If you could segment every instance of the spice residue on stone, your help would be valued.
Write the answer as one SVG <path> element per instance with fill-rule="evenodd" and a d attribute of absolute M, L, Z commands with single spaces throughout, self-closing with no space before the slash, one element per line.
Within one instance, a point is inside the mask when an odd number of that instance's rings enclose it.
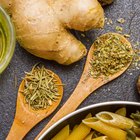
<path fill-rule="evenodd" d="M 116 26 L 116 31 L 120 32 L 120 34 L 123 30 L 123 28 L 119 26 Z"/>
<path fill-rule="evenodd" d="M 123 40 L 122 41 L 122 37 L 112 33 L 108 33 L 108 34 L 103 35 L 98 38 L 97 39 L 94 43 L 94 51 L 93 58 L 90 63 L 91 63 L 91 67 L 90 74 L 91 75 L 95 78 L 97 78 L 101 76 L 107 76 L 112 75 L 116 73 L 122 69 L 123 68 L 127 66 L 132 60 L 133 55 L 132 53 L 132 49 L 130 45 Z"/>
<path fill-rule="evenodd" d="M 120 18 L 116 20 L 118 21 L 117 22 L 121 24 L 125 23 L 125 22 L 124 18 Z"/>
<path fill-rule="evenodd" d="M 56 84 L 57 80 L 55 78 L 53 73 L 45 68 L 44 66 L 38 67 L 40 66 L 34 66 L 31 72 L 26 72 L 25 71 L 26 75 L 24 79 L 25 84 L 24 89 L 25 90 L 20 92 L 24 95 L 25 103 L 29 104 L 29 108 L 30 107 L 34 110 L 45 109 L 53 104 L 54 101 L 58 100 L 60 95 L 58 93 L 58 85 Z"/>

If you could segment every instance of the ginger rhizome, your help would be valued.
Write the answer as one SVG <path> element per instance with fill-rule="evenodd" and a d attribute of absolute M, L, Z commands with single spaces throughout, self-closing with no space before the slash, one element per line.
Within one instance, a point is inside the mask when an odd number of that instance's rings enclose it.
<path fill-rule="evenodd" d="M 9 0 L 11 1 L 5 0 L 0 0 L 0 4 L 7 9 L 10 14 L 16 30 L 17 39 L 21 46 L 25 48 L 29 52 L 39 57 L 51 60 L 57 61 L 58 63 L 67 65 L 73 63 L 77 61 L 87 54 L 86 47 L 70 33 L 69 29 L 73 29 L 81 31 L 86 31 L 90 29 L 98 28 L 102 28 L 104 24 L 104 12 L 100 4 L 97 0 Z"/>

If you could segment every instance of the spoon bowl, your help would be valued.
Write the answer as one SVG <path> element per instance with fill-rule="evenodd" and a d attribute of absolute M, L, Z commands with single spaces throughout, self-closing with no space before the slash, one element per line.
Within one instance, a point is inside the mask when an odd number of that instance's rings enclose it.
<path fill-rule="evenodd" d="M 7 137 L 7 140 L 18 140 L 23 138 L 35 125 L 48 116 L 55 110 L 60 103 L 61 100 L 63 95 L 63 86 L 58 86 L 58 94 L 60 95 L 59 98 L 56 102 L 52 102 L 54 103 L 46 109 L 40 110 L 34 110 L 30 108 L 28 104 L 26 104 L 24 100 L 25 100 L 24 97 L 21 92 L 22 91 L 24 90 L 24 86 L 25 84 L 24 80 L 23 80 L 20 85 L 18 92 L 17 103 L 16 108 L 16 112 L 13 124 L 9 133 Z M 54 78 L 56 79 L 56 84 L 61 85 L 62 85 L 62 83 L 60 79 L 56 74 L 49 70 L 46 70 L 50 73 L 54 74 Z"/>
<path fill-rule="evenodd" d="M 94 91 L 98 88 L 107 83 L 113 80 L 118 77 L 125 72 L 130 65 L 132 61 L 132 58 L 129 63 L 120 70 L 114 74 L 112 75 L 107 76 L 107 78 L 103 75 L 99 76 L 101 77 L 93 78 L 93 77 L 89 75 L 89 71 L 91 68 L 91 61 L 94 56 L 93 55 L 95 50 L 94 46 L 94 42 L 93 44 L 89 51 L 86 62 L 83 73 L 77 86 L 74 91 L 66 102 L 61 108 L 54 116 L 40 133 L 36 138 L 36 140 L 52 125 L 63 117 L 76 110 L 79 105 Z M 100 37 L 105 36 L 111 34 L 112 34 L 120 38 L 122 42 L 126 43 L 130 50 L 130 53 L 133 54 L 133 50 L 131 45 L 129 41 L 121 35 L 116 33 L 108 33 L 103 35 Z"/>

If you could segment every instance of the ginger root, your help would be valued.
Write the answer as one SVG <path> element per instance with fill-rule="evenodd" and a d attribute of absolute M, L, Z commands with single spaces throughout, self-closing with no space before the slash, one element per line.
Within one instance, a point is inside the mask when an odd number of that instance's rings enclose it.
<path fill-rule="evenodd" d="M 77 61 L 86 55 L 86 50 L 85 46 L 72 35 L 67 29 L 73 29 L 81 31 L 86 31 L 93 28 L 102 28 L 104 24 L 104 12 L 100 4 L 97 0 L 11 0 L 12 2 L 9 7 L 8 0 L 0 0 L 0 4 L 7 9 L 9 8 L 12 16 L 12 20 L 15 26 L 17 37 L 17 39 L 21 46 L 25 48 L 29 52 L 39 57 L 51 60 L 54 60 L 61 64 L 67 65 L 73 63 Z"/>

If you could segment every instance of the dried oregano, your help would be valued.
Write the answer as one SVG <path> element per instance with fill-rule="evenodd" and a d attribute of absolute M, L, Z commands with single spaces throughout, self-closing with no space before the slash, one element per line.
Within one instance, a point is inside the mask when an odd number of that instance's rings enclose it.
<path fill-rule="evenodd" d="M 101 76 L 107 76 L 112 75 L 116 73 L 126 66 L 131 62 L 133 56 L 131 47 L 126 43 L 123 40 L 122 42 L 122 37 L 115 34 L 109 33 L 104 35 L 103 35 L 97 39 L 94 43 L 94 50 L 93 57 L 90 63 L 91 65 L 90 75 L 91 75 L 95 78 L 97 78 Z"/>

